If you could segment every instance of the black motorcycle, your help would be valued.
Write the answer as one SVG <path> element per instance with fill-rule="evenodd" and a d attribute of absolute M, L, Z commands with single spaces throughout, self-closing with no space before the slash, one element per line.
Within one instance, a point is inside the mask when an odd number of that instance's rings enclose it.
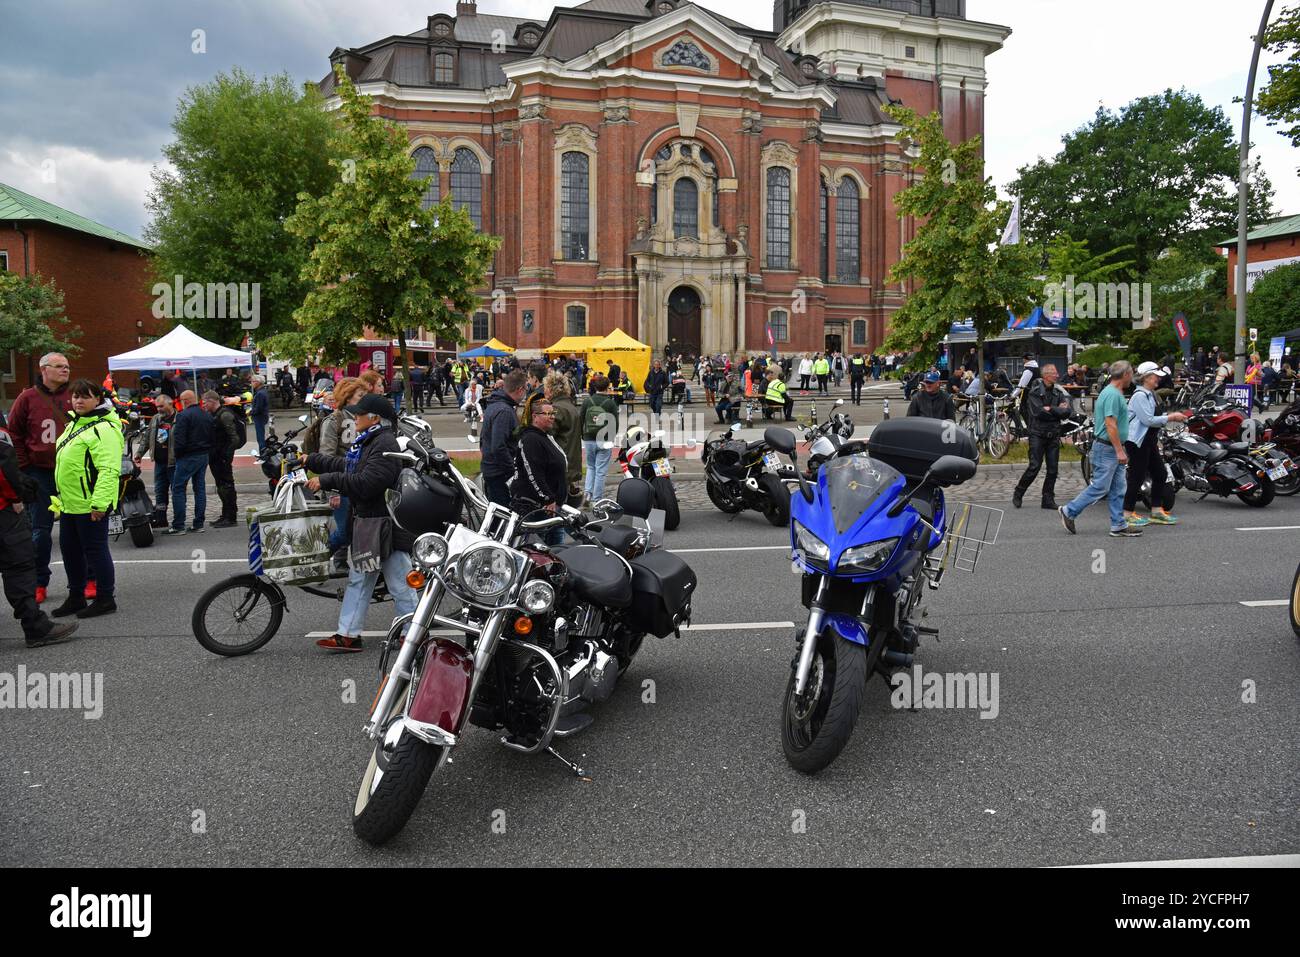
<path fill-rule="evenodd" d="M 765 440 L 748 442 L 736 436 L 742 427 L 737 423 L 721 435 L 710 435 L 704 446 L 702 458 L 706 473 L 706 492 L 711 502 L 725 514 L 735 515 L 748 509 L 760 512 L 772 525 L 783 527 L 789 523 L 790 491 L 785 480 L 798 480 L 794 468 L 783 463 L 777 451 Z"/>
<path fill-rule="evenodd" d="M 300 428 L 287 432 L 283 438 L 278 436 L 273 425 L 267 429 L 263 448 L 257 460 L 268 481 L 269 492 L 274 495 L 277 486 L 284 473 L 284 463 L 298 456 L 300 448 L 291 441 L 309 427 L 309 417 L 304 415 L 298 418 L 303 424 Z"/>
<path fill-rule="evenodd" d="M 1235 496 L 1250 506 L 1261 508 L 1270 504 L 1275 496 L 1274 484 L 1263 467 L 1252 459 L 1248 443 L 1211 443 L 1189 432 L 1178 433 L 1162 432 L 1160 442 L 1162 457 L 1168 466 L 1168 478 L 1175 492 L 1183 488 L 1200 493 L 1202 499 L 1210 495 L 1225 497 Z M 1145 500 L 1150 505 L 1149 492 Z"/>

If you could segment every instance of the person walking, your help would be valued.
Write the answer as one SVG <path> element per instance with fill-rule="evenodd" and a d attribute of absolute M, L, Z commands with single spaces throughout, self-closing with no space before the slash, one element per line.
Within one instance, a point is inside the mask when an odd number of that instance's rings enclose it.
<path fill-rule="evenodd" d="M 233 459 L 246 440 L 246 428 L 239 398 L 227 398 L 222 400 L 212 392 L 203 397 L 210 410 L 215 405 L 214 417 L 213 440 L 209 463 L 221 504 L 221 513 L 213 528 L 232 528 L 237 522 L 237 493 L 233 473 Z"/>
<path fill-rule="evenodd" d="M 510 499 L 508 484 L 514 469 L 514 434 L 517 423 L 517 409 L 525 394 L 527 378 L 523 370 L 515 369 L 505 375 L 501 388 L 494 390 L 484 403 L 483 419 L 480 430 L 481 472 L 487 498 L 495 504 L 509 507 Z"/>
<path fill-rule="evenodd" d="M 854 405 L 862 406 L 862 393 L 867 371 L 866 359 L 859 353 L 853 356 L 849 364 L 849 370 L 851 389 L 851 400 Z"/>
<path fill-rule="evenodd" d="M 819 354 L 814 362 L 813 370 L 818 382 L 818 394 L 825 394 L 829 395 L 829 379 L 831 368 L 830 363 L 826 356 Z"/>
<path fill-rule="evenodd" d="M 956 420 L 956 408 L 952 396 L 941 388 L 941 380 L 937 372 L 929 372 L 924 377 L 924 385 L 911 398 L 907 412 L 907 417 L 925 417 L 943 420 Z"/>
<path fill-rule="evenodd" d="M 259 457 L 263 453 L 265 445 L 265 437 L 270 418 L 270 399 L 265 380 L 259 376 L 254 376 L 251 380 L 253 390 L 249 416 L 254 426 Z"/>
<path fill-rule="evenodd" d="M 20 622 L 28 648 L 35 648 L 68 640 L 77 627 L 76 623 L 54 623 L 41 609 L 36 599 L 37 583 L 36 550 L 30 518 L 31 507 L 42 494 L 38 483 L 24 474 L 18 465 L 16 450 L 10 435 L 0 420 L 0 577 L 6 598 L 13 609 L 15 619 Z"/>
<path fill-rule="evenodd" d="M 1129 526 L 1141 528 L 1149 524 L 1174 525 L 1178 521 L 1165 506 L 1166 465 L 1160 454 L 1159 433 L 1168 422 L 1184 422 L 1187 417 L 1184 413 L 1174 412 L 1164 415 L 1156 415 L 1157 403 L 1155 391 L 1160 379 L 1169 372 L 1151 361 L 1138 366 L 1136 377 L 1138 385 L 1128 403 L 1129 422 L 1125 445 L 1129 460 L 1124 506 L 1124 518 Z M 1151 481 L 1150 497 L 1151 515 L 1149 519 L 1140 515 L 1136 510 L 1142 487 L 1149 476 Z"/>
<path fill-rule="evenodd" d="M 567 464 L 565 454 L 552 435 L 555 419 L 555 407 L 544 398 L 536 404 L 531 424 L 524 429 L 514 452 L 514 473 L 509 482 L 511 509 L 522 515 L 541 510 L 557 513 L 560 505 L 565 504 L 567 497 L 566 470 Z M 553 529 L 545 536 L 548 544 L 558 542 L 560 529 Z"/>
<path fill-rule="evenodd" d="M 200 405 L 194 391 L 186 390 L 180 395 L 182 410 L 177 416 L 171 435 L 171 454 L 174 467 L 171 489 L 173 512 L 173 523 L 167 534 L 180 534 L 185 532 L 186 498 L 186 485 L 192 483 L 195 503 L 194 520 L 189 532 L 200 532 L 204 529 L 206 504 L 206 474 L 213 441 L 213 423 L 210 413 Z"/>
<path fill-rule="evenodd" d="M 396 487 L 402 463 L 384 453 L 401 451 L 390 423 L 397 421 L 397 411 L 385 397 L 363 393 L 356 403 L 344 409 L 355 421 L 356 434 L 344 456 L 332 456 L 317 452 L 306 457 L 304 465 L 315 474 L 307 483 L 308 491 L 334 491 L 350 502 L 348 567 L 349 573 L 335 634 L 317 641 L 318 646 L 330 651 L 350 653 L 362 650 L 365 618 L 380 573 L 394 602 L 395 618 L 414 613 L 418 597 L 405 578 L 412 568 L 410 553 L 414 537 L 392 521 L 388 514 L 385 492 Z"/>
<path fill-rule="evenodd" d="M 832 363 L 832 370 L 835 384 L 838 389 L 841 386 L 845 371 L 845 364 L 843 354 L 837 351 L 834 355 Z"/>
<path fill-rule="evenodd" d="M 583 440 L 583 422 L 573 396 L 570 379 L 566 375 L 551 372 L 544 381 L 544 396 L 554 409 L 551 436 L 564 453 L 566 458 L 567 505 L 580 505 L 583 494 L 582 472 Z"/>
<path fill-rule="evenodd" d="M 583 452 L 587 467 L 583 488 L 586 502 L 593 502 L 603 498 L 605 484 L 613 453 L 613 439 L 618 423 L 618 405 L 615 397 L 606 393 L 610 386 L 606 377 L 598 372 L 591 380 L 589 393 L 580 407 L 580 415 Z"/>
<path fill-rule="evenodd" d="M 1029 449 L 1029 463 L 1013 491 L 1012 503 L 1015 508 L 1021 508 L 1024 496 L 1037 477 L 1045 458 L 1047 469 L 1042 491 L 1041 508 L 1046 509 L 1058 509 L 1054 494 L 1058 470 L 1060 443 L 1060 424 L 1072 413 L 1072 405 L 1069 395 L 1058 383 L 1059 371 L 1055 365 L 1046 365 L 1041 372 L 1041 377 L 1034 380 L 1027 390 L 1026 408 L 1028 413 Z"/>
<path fill-rule="evenodd" d="M 118 503 L 120 472 L 124 449 L 124 435 L 113 403 L 102 387 L 87 379 L 78 379 L 69 387 L 74 415 L 55 445 L 55 472 L 56 496 L 51 498 L 51 507 L 59 513 L 60 550 L 69 586 L 69 597 L 52 613 L 55 618 L 76 614 L 77 618 L 87 618 L 115 612 L 115 572 L 108 540 L 108 517 Z M 88 565 L 95 571 L 96 595 L 89 604 L 85 599 Z"/>
<path fill-rule="evenodd" d="M 652 413 L 656 415 L 660 414 L 662 410 L 662 395 L 669 387 L 669 375 L 663 368 L 660 360 L 656 359 L 643 384 L 644 391 L 648 395 Z"/>
<path fill-rule="evenodd" d="M 50 508 L 50 497 L 55 494 L 55 443 L 72 413 L 72 401 L 68 386 L 70 375 L 70 361 L 61 353 L 47 353 L 38 360 L 39 377 L 34 385 L 22 391 L 14 402 L 8 416 L 8 426 L 20 471 L 37 484 L 38 494 L 26 509 L 30 520 L 36 556 L 37 583 L 35 593 L 38 605 L 45 601 L 51 575 L 50 562 L 52 549 L 54 516 Z"/>
<path fill-rule="evenodd" d="M 1141 536 L 1142 528 L 1130 526 L 1125 520 L 1123 508 L 1127 482 L 1128 453 L 1123 443 L 1128 433 L 1128 406 L 1123 393 L 1132 382 L 1133 368 L 1126 360 L 1117 360 L 1109 368 L 1109 383 L 1098 396 L 1094 405 L 1095 437 L 1091 451 L 1092 477 L 1090 485 L 1059 510 L 1063 525 L 1070 534 L 1077 534 L 1076 520 L 1087 507 L 1104 498 L 1108 500 L 1110 519 L 1110 536 L 1128 538 Z"/>
<path fill-rule="evenodd" d="M 142 463 L 143 457 L 147 452 L 153 462 L 154 478 L 154 511 L 151 521 L 151 527 L 165 529 L 169 525 L 167 516 L 169 495 L 175 472 L 175 465 L 170 452 L 170 437 L 175 421 L 176 414 L 173 402 L 165 397 L 159 397 L 156 401 L 157 412 L 151 417 L 145 430 L 140 433 L 139 442 L 133 454 L 133 461 L 138 468 Z"/>

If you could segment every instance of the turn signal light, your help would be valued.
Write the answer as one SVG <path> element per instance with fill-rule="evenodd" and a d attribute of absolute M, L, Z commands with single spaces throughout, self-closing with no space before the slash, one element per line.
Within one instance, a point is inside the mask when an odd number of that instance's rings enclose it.
<path fill-rule="evenodd" d="M 529 635 L 533 629 L 533 623 L 531 618 L 525 617 L 518 617 L 514 623 L 514 631 L 520 635 Z"/>
<path fill-rule="evenodd" d="M 412 569 L 406 573 L 405 580 L 409 587 L 416 590 L 421 590 L 424 586 L 426 582 L 426 577 L 424 573 L 418 569 Z"/>

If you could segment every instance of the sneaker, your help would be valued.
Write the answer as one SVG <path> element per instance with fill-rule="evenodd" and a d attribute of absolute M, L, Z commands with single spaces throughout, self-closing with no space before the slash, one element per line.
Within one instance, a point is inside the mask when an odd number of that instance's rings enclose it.
<path fill-rule="evenodd" d="M 212 528 L 226 528 L 233 527 L 238 523 L 232 518 L 222 517 L 213 523 Z"/>
<path fill-rule="evenodd" d="M 97 599 L 89 604 L 82 610 L 76 613 L 76 618 L 83 619 L 95 617 L 116 612 L 118 610 L 114 597 L 110 597 L 103 599 Z"/>
<path fill-rule="evenodd" d="M 1012 495 L 1012 501 L 1013 507 L 1019 509 L 1022 507 L 1023 499 L 1021 493 L 1017 492 Z"/>
<path fill-rule="evenodd" d="M 55 624 L 43 635 L 35 639 L 28 638 L 25 645 L 29 648 L 35 648 L 64 642 L 69 640 L 78 627 L 76 622 Z"/>
<path fill-rule="evenodd" d="M 1125 514 L 1125 520 L 1129 527 L 1138 528 L 1142 528 L 1150 524 L 1149 520 L 1145 517 L 1135 512 Z"/>
<path fill-rule="evenodd" d="M 201 525 L 196 525 L 190 527 L 185 530 L 188 533 L 200 533 L 205 531 L 205 526 Z"/>
<path fill-rule="evenodd" d="M 182 528 L 169 527 L 164 532 L 164 534 L 171 535 L 180 535 L 186 533 L 186 529 Z"/>
<path fill-rule="evenodd" d="M 1129 526 L 1119 529 L 1111 529 L 1109 533 L 1110 537 L 1123 538 L 1134 538 L 1141 537 L 1143 533 L 1141 527 Z"/>
<path fill-rule="evenodd" d="M 47 596 L 47 586 L 37 586 L 35 593 L 35 599 L 38 605 L 45 603 Z"/>
<path fill-rule="evenodd" d="M 359 652 L 365 649 L 363 641 L 360 637 L 347 637 L 336 634 L 326 638 L 317 640 L 317 646 L 333 652 Z"/>
<path fill-rule="evenodd" d="M 1048 499 L 1041 502 L 1041 508 L 1045 510 L 1057 510 L 1059 507 L 1054 500 Z"/>
<path fill-rule="evenodd" d="M 62 604 L 50 613 L 51 616 L 57 618 L 65 617 L 76 614 L 88 607 L 88 603 L 82 597 L 74 597 L 70 595 Z"/>
<path fill-rule="evenodd" d="M 1077 534 L 1075 523 L 1076 522 L 1067 515 L 1064 505 L 1057 510 L 1061 518 L 1064 528 L 1071 534 Z"/>
<path fill-rule="evenodd" d="M 96 582 L 92 580 L 87 582 L 84 591 L 84 597 L 87 601 L 91 601 L 96 598 L 97 592 Z"/>
<path fill-rule="evenodd" d="M 1149 520 L 1151 524 L 1164 525 L 1177 525 L 1179 520 L 1173 515 L 1163 510 L 1153 510 Z"/>

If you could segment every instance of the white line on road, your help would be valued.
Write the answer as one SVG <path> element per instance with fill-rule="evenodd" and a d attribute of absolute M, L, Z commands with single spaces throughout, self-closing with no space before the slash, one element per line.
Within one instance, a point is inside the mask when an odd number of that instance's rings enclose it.
<path fill-rule="evenodd" d="M 1281 867 L 1294 868 L 1300 866 L 1300 854 L 1283 855 L 1246 856 L 1156 861 L 1140 861 L 1077 865 L 1066 865 L 1075 868 L 1153 868 L 1162 867 L 1196 868 Z"/>
<path fill-rule="evenodd" d="M 1300 530 L 1300 526 L 1273 526 L 1271 527 L 1239 527 L 1234 530 L 1239 531 L 1246 532 L 1265 531 L 1281 531 Z"/>
<path fill-rule="evenodd" d="M 710 624 L 683 626 L 681 631 L 739 631 L 780 630 L 794 628 L 794 622 L 790 621 L 783 622 L 759 622 Z"/>
<path fill-rule="evenodd" d="M 238 563 L 248 565 L 247 556 L 242 558 L 228 558 L 224 559 L 206 558 L 160 559 L 137 559 L 127 560 L 114 558 L 113 565 L 131 565 L 170 564 L 193 564 L 198 561 L 206 564 L 223 563 Z M 52 561 L 50 566 L 63 565 L 63 561 Z"/>
<path fill-rule="evenodd" d="M 1283 599 L 1279 600 L 1243 601 L 1238 603 L 1244 606 L 1253 608 L 1272 607 L 1282 607 L 1286 606 L 1290 603 L 1288 599 Z"/>
<path fill-rule="evenodd" d="M 716 553 L 761 551 L 790 551 L 790 545 L 783 545 L 779 546 L 728 547 L 680 549 L 674 548 L 668 550 L 675 554 Z"/>

